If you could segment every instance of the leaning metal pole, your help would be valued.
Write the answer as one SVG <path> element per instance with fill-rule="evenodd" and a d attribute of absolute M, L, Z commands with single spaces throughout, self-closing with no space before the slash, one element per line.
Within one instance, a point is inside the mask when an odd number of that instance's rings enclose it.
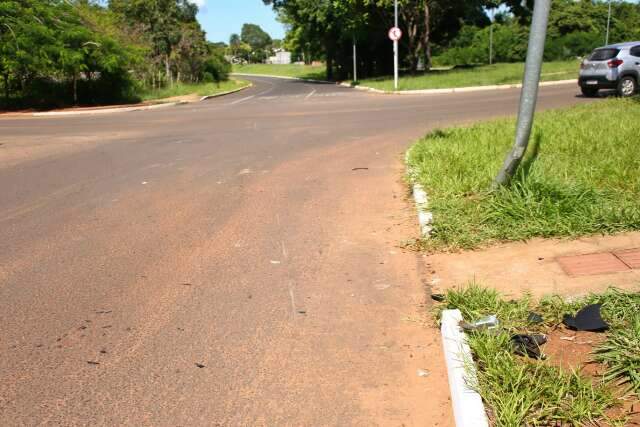
<path fill-rule="evenodd" d="M 494 184 L 495 187 L 508 185 L 516 171 L 527 149 L 531 133 L 538 94 L 538 89 L 543 58 L 549 12 L 551 0 L 535 0 L 535 4 L 530 32 L 529 42 L 525 67 L 525 71 L 519 109 L 515 140 L 514 146 L 507 156 Z"/>

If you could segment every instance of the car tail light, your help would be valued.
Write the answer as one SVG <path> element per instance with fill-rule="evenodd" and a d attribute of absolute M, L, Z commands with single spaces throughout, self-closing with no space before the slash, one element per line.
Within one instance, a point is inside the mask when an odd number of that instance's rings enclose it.
<path fill-rule="evenodd" d="M 614 60 L 610 60 L 607 64 L 609 68 L 616 68 L 623 64 L 624 62 L 623 60 L 619 59 L 612 59 Z"/>

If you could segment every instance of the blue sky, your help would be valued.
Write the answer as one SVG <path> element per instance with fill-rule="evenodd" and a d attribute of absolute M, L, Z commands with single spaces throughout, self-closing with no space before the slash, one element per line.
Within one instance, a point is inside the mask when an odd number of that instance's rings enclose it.
<path fill-rule="evenodd" d="M 284 37 L 285 31 L 283 25 L 276 21 L 276 17 L 270 6 L 265 6 L 262 0 L 190 0 L 201 8 L 198 15 L 198 19 L 207 34 L 207 39 L 214 42 L 221 41 L 228 42 L 229 36 L 233 33 L 240 33 L 243 23 L 251 23 L 259 25 L 274 38 L 279 39 Z"/>
<path fill-rule="evenodd" d="M 276 21 L 276 17 L 271 8 L 264 5 L 262 0 L 190 0 L 201 8 L 198 18 L 205 31 L 207 32 L 207 39 L 214 42 L 221 41 L 228 42 L 229 36 L 233 33 L 240 33 L 242 24 L 247 23 L 258 24 L 274 38 L 279 39 L 283 38 L 285 31 L 283 25 Z M 636 4 L 639 0 L 626 0 Z"/>

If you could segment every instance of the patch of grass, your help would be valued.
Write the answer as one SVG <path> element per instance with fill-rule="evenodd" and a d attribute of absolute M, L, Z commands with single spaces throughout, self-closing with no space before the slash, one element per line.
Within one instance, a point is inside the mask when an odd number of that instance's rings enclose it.
<path fill-rule="evenodd" d="M 604 418 L 606 410 L 615 404 L 614 395 L 602 384 L 595 384 L 577 372 L 566 372 L 543 361 L 534 361 L 524 360 L 513 355 L 510 345 L 510 334 L 504 333 L 481 332 L 469 335 L 469 344 L 477 363 L 478 371 L 476 389 L 488 405 L 495 426 L 513 427 L 527 425 L 581 425 Z"/>
<path fill-rule="evenodd" d="M 213 95 L 241 88 L 249 85 L 249 82 L 238 79 L 229 79 L 229 80 L 216 83 L 215 82 L 196 84 L 188 84 L 184 83 L 176 84 L 159 89 L 146 91 L 141 96 L 142 100 L 146 101 L 151 100 L 155 100 L 193 94 L 201 96 Z"/>
<path fill-rule="evenodd" d="M 482 65 L 462 68 L 440 69 L 429 71 L 422 74 L 402 76 L 399 80 L 399 90 L 410 90 L 431 89 L 452 88 L 521 83 L 524 70 L 524 63 L 501 63 L 492 65 Z M 552 81 L 572 79 L 577 79 L 579 68 L 579 63 L 575 61 L 558 61 L 544 63 L 541 77 L 542 81 Z M 392 75 L 377 78 L 365 79 L 359 82 L 363 86 L 389 91 L 394 89 Z"/>
<path fill-rule="evenodd" d="M 637 131 L 633 124 L 640 113 L 640 103 L 635 100 L 610 99 L 603 101 L 538 114 L 529 153 L 510 187 L 490 192 L 492 182 L 512 144 L 515 128 L 515 118 L 490 121 L 472 126 L 436 131 L 416 143 L 409 151 L 409 165 L 414 172 L 413 178 L 423 185 L 429 195 L 429 208 L 434 214 L 432 238 L 421 242 L 422 249 L 431 250 L 448 250 L 471 249 L 499 241 L 524 240 L 535 237 L 574 237 L 593 234 L 640 230 L 640 158 L 638 154 Z"/>
<path fill-rule="evenodd" d="M 233 73 L 259 74 L 286 77 L 294 77 L 303 79 L 326 80 L 326 67 L 323 65 L 311 66 L 313 65 L 303 65 L 291 64 L 287 65 L 271 64 L 249 64 L 245 65 L 233 65 Z"/>
<path fill-rule="evenodd" d="M 459 309 L 462 315 L 465 319 L 472 320 L 478 319 L 490 315 L 496 315 L 499 319 L 501 323 L 501 327 L 512 328 L 517 325 L 526 324 L 528 315 L 532 308 L 531 299 L 528 295 L 518 300 L 505 301 L 497 291 L 485 288 L 475 283 L 471 283 L 470 285 L 463 288 L 449 290 L 446 295 L 445 303 L 438 306 L 436 316 L 438 320 L 443 309 Z"/>
<path fill-rule="evenodd" d="M 640 396 L 640 314 L 636 311 L 632 316 L 627 327 L 614 328 L 606 341 L 595 350 L 595 361 L 606 364 L 605 380 L 615 383 Z"/>
<path fill-rule="evenodd" d="M 548 296 L 537 302 L 527 295 L 515 300 L 506 300 L 496 291 L 473 283 L 463 288 L 448 290 L 443 304 L 436 308 L 436 320 L 444 309 L 459 309 L 466 321 L 472 321 L 490 314 L 496 314 L 501 323 L 499 330 L 480 331 L 468 334 L 468 340 L 477 368 L 477 375 L 470 385 L 477 390 L 487 405 L 491 417 L 495 426 L 548 425 L 582 425 L 604 421 L 612 425 L 618 425 L 623 419 L 611 419 L 607 417 L 608 410 L 620 404 L 609 383 L 627 384 L 637 392 L 640 381 L 640 317 L 638 313 L 640 294 L 624 292 L 613 287 L 602 294 L 591 294 L 570 302 L 558 296 Z M 510 341 L 511 334 L 545 331 L 557 326 L 565 313 L 574 313 L 587 304 L 601 303 L 603 316 L 610 324 L 612 329 L 607 341 L 595 351 L 595 360 L 606 365 L 608 370 L 604 378 L 591 381 L 577 371 L 566 371 L 552 365 L 547 361 L 526 359 L 514 355 Z M 530 325 L 527 319 L 530 311 L 534 311 L 544 317 L 544 324 Z"/>

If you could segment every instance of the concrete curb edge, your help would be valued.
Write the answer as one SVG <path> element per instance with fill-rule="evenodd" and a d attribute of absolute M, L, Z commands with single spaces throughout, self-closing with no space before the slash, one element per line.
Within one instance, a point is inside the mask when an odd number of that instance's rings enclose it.
<path fill-rule="evenodd" d="M 202 96 L 199 101 L 200 102 L 210 99 L 228 95 L 239 92 L 243 90 L 247 89 L 253 86 L 253 85 L 250 81 L 249 84 L 245 85 L 245 86 L 228 91 L 216 94 L 210 95 Z"/>
<path fill-rule="evenodd" d="M 30 115 L 36 117 L 57 116 L 89 115 L 105 114 L 121 112 L 141 111 L 171 107 L 173 106 L 186 104 L 186 102 L 172 102 L 168 103 L 164 103 L 151 105 L 141 106 L 122 107 L 118 108 L 117 107 L 91 110 L 77 111 L 60 111 L 32 113 Z"/>
<path fill-rule="evenodd" d="M 428 196 L 422 185 L 417 182 L 417 175 L 413 169 L 409 166 L 409 160 L 410 148 L 405 155 L 405 163 L 407 170 L 407 177 L 411 185 L 411 188 L 418 215 L 418 220 L 420 228 L 421 237 L 425 238 L 429 238 L 432 230 L 433 214 L 428 209 Z"/>
<path fill-rule="evenodd" d="M 229 75 L 234 76 L 260 77 L 280 79 L 287 80 L 292 80 L 308 82 L 317 83 L 335 83 L 326 80 L 308 79 L 301 78 L 297 77 L 281 76 L 264 74 L 242 73 L 232 73 Z"/>
<path fill-rule="evenodd" d="M 188 101 L 178 101 L 176 102 L 162 103 L 150 105 L 146 105 L 125 107 L 118 107 L 97 109 L 80 111 L 57 111 L 49 112 L 31 113 L 31 116 L 35 117 L 58 116 L 92 115 L 124 112 L 141 111 L 158 109 L 193 103 Z M 210 99 L 236 93 L 254 86 L 250 81 L 249 84 L 239 88 L 217 94 L 202 96 L 197 102 L 201 102 Z"/>
<path fill-rule="evenodd" d="M 517 89 L 522 88 L 522 84 L 495 85 L 479 86 L 456 88 L 432 89 L 399 91 L 387 91 L 364 86 L 352 86 L 348 83 L 341 83 L 341 85 L 351 87 L 360 90 L 376 93 L 395 95 L 422 95 L 445 94 L 471 92 L 475 92 L 497 90 Z M 573 84 L 577 84 L 577 80 L 574 79 L 570 80 L 565 80 L 542 82 L 539 85 L 540 87 Z"/>
<path fill-rule="evenodd" d="M 453 413 L 457 427 L 489 427 L 485 408 L 481 396 L 469 386 L 477 381 L 477 376 L 470 349 L 465 336 L 458 323 L 463 320 L 460 310 L 443 310 L 441 324 L 441 332 L 445 359 L 447 367 Z"/>

